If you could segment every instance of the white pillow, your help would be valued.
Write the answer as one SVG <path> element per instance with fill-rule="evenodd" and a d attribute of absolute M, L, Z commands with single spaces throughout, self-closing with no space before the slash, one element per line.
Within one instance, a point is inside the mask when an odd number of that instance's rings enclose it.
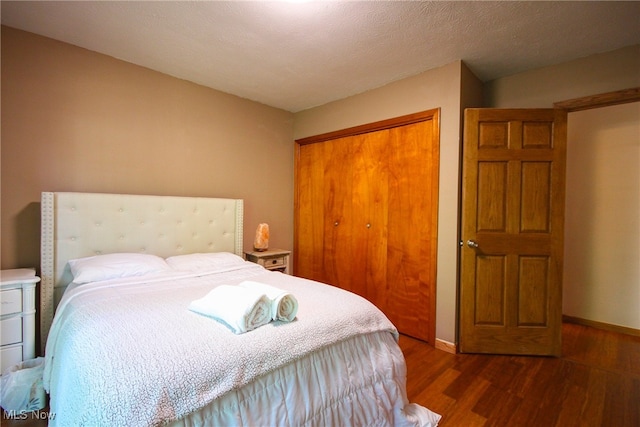
<path fill-rule="evenodd" d="M 134 276 L 141 276 L 147 274 L 171 270 L 163 258 L 154 255 L 137 253 L 114 253 L 112 254 L 99 255 L 71 260 L 68 261 L 73 277 L 73 282 L 79 284 Z"/>
<path fill-rule="evenodd" d="M 173 256 L 166 259 L 167 264 L 172 268 L 176 270 L 193 272 L 198 271 L 205 271 L 209 272 L 244 264 L 246 261 L 241 257 L 235 254 L 227 252 L 219 252 L 217 253 L 194 253 L 190 254 Z"/>

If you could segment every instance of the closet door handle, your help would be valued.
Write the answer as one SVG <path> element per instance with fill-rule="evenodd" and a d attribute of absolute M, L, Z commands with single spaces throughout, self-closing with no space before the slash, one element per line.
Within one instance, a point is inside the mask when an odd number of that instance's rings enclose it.
<path fill-rule="evenodd" d="M 467 244 L 470 248 L 477 248 L 479 247 L 478 243 L 473 240 L 469 240 L 468 239 Z"/>

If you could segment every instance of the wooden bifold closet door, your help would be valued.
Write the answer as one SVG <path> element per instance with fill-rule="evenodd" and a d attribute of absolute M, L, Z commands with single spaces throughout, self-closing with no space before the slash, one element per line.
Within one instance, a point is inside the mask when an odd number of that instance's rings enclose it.
<path fill-rule="evenodd" d="M 370 300 L 384 312 L 402 333 L 433 343 L 435 332 L 435 299 L 439 146 L 438 109 L 296 141 L 295 218 L 294 271 L 296 275 L 334 285 L 358 294 Z"/>

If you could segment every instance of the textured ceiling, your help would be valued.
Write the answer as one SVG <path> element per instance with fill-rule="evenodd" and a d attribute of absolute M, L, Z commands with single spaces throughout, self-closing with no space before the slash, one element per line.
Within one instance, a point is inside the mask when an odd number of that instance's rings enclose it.
<path fill-rule="evenodd" d="M 295 112 L 362 92 L 458 60 L 463 60 L 481 80 L 486 81 L 528 70 L 640 43 L 640 2 L 513 1 L 509 2 L 465 1 L 291 1 L 287 2 L 211 1 L 71 1 L 67 2 L 1 1 L 2 24 L 60 40 L 206 86 L 276 107 Z"/>

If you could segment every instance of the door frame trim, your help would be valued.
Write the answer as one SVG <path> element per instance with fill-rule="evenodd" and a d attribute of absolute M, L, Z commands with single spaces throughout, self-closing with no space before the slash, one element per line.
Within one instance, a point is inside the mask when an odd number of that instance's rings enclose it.
<path fill-rule="evenodd" d="M 603 107 L 640 101 L 640 87 L 626 89 L 593 95 L 567 100 L 555 102 L 552 107 L 559 109 L 567 110 L 567 112 L 572 112 Z"/>
<path fill-rule="evenodd" d="M 567 113 L 607 107 L 617 105 L 636 102 L 640 102 L 640 87 L 626 89 L 577 98 L 563 101 L 554 102 L 554 108 L 565 109 Z M 636 336 L 640 336 L 640 329 L 637 329 L 590 320 L 563 314 L 563 322 L 582 325 L 604 330 Z"/>
<path fill-rule="evenodd" d="M 439 131 L 440 126 L 439 121 L 439 116 L 440 108 L 437 108 L 416 113 L 380 121 L 357 126 L 294 140 L 297 145 L 304 145 L 363 134 L 392 128 L 420 122 L 428 120 L 434 120 L 434 128 Z"/>

